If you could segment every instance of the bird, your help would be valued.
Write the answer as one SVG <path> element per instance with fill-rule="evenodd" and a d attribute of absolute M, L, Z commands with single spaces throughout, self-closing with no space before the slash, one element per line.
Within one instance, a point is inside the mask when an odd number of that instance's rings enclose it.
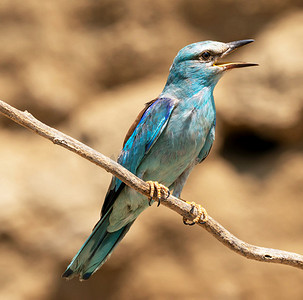
<path fill-rule="evenodd" d="M 147 103 L 126 134 L 121 152 L 118 157 L 117 162 L 150 185 L 150 198 L 143 195 L 128 186 L 119 179 L 113 176 L 102 207 L 100 219 L 95 226 L 91 234 L 75 256 L 61 277 L 70 279 L 77 275 L 80 280 L 86 280 L 101 267 L 124 237 L 138 216 L 156 200 L 160 203 L 161 197 L 168 197 L 171 193 L 178 198 L 193 167 L 202 162 L 208 155 L 215 139 L 216 113 L 213 91 L 218 81 L 226 71 L 238 68 L 254 66 L 258 64 L 243 62 L 219 62 L 222 58 L 239 48 L 254 41 L 253 39 L 245 39 L 226 43 L 214 41 L 207 41 L 197 42 L 186 46 L 178 52 L 169 70 L 167 81 L 161 94 L 155 99 Z M 198 207 L 199 212 L 203 211 Z"/>

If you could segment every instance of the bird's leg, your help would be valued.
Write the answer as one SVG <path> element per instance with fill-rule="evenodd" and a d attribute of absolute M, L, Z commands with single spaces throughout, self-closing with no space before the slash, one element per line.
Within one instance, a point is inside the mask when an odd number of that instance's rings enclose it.
<path fill-rule="evenodd" d="M 151 207 L 151 203 L 154 197 L 155 198 L 158 200 L 158 205 L 156 206 L 159 206 L 161 201 L 162 195 L 163 194 L 166 199 L 170 196 L 170 192 L 168 188 L 162 184 L 161 184 L 156 181 L 147 181 L 150 187 L 150 193 L 149 204 Z"/>
<path fill-rule="evenodd" d="M 185 201 L 187 203 L 191 205 L 192 205 L 192 207 L 191 211 L 195 208 L 196 208 L 198 212 L 198 216 L 192 220 L 192 223 L 189 223 L 189 220 L 184 217 L 183 218 L 183 223 L 186 225 L 193 225 L 197 223 L 204 223 L 207 221 L 208 217 L 208 215 L 206 209 L 201 206 L 200 204 L 196 204 L 195 202 L 191 202 Z"/>

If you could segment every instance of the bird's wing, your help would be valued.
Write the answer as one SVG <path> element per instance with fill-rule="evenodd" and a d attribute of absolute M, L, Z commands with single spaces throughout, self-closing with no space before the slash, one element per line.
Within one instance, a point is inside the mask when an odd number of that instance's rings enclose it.
<path fill-rule="evenodd" d="M 151 148 L 165 128 L 177 101 L 167 98 L 158 98 L 146 104 L 146 107 L 142 110 L 129 130 L 124 141 L 123 148 L 118 158 L 118 162 L 131 172 L 135 173 L 144 156 L 148 153 Z M 124 188 L 125 184 L 115 177 L 113 177 L 102 208 L 101 217 L 111 208 L 114 202 L 121 191 Z"/>
<path fill-rule="evenodd" d="M 209 132 L 207 136 L 204 144 L 197 158 L 197 163 L 201 163 L 208 155 L 212 147 L 215 137 L 215 125 L 214 123 Z"/>

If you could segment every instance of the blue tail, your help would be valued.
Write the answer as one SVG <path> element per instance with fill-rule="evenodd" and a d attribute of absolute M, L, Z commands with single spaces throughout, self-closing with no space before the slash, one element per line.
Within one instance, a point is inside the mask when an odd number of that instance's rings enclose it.
<path fill-rule="evenodd" d="M 65 271 L 62 276 L 70 279 L 77 275 L 82 279 L 86 280 L 90 278 L 90 276 L 102 266 L 110 255 L 114 249 L 126 234 L 133 223 L 133 221 L 115 232 L 108 232 L 107 228 L 109 224 L 109 217 L 111 210 L 102 217 L 102 218 L 96 225 L 92 233 L 81 248 Z"/>

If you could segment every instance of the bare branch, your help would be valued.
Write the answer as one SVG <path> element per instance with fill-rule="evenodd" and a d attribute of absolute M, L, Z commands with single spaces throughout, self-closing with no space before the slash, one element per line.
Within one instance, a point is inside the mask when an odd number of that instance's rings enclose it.
<path fill-rule="evenodd" d="M 103 168 L 117 177 L 129 186 L 144 195 L 149 196 L 149 185 L 145 182 L 114 161 L 86 145 L 59 131 L 46 125 L 35 118 L 27 111 L 23 112 L 15 108 L 0 100 L 0 111 L 2 114 L 23 126 L 59 145 L 77 154 Z M 303 269 L 303 256 L 298 254 L 280 250 L 255 246 L 247 243 L 237 238 L 216 221 L 209 216 L 207 222 L 197 224 L 212 234 L 215 238 L 235 252 L 247 258 L 265 262 L 284 264 Z M 192 220 L 198 216 L 198 211 L 189 204 L 171 195 L 168 199 L 162 199 L 161 204 L 168 207 L 187 219 Z"/>

